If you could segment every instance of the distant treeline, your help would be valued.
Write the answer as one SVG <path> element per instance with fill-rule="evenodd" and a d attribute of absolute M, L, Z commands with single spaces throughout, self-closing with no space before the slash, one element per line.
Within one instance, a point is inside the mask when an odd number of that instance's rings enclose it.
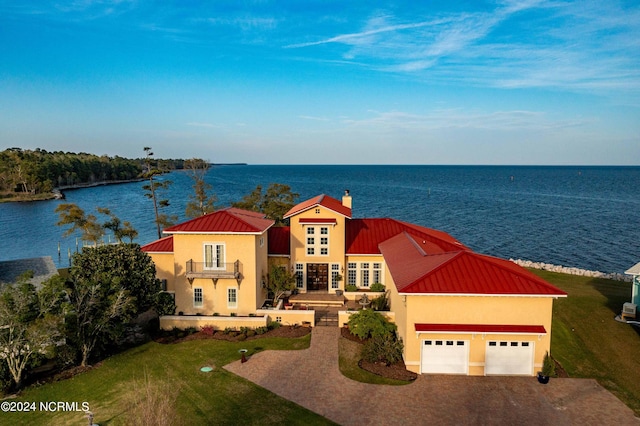
<path fill-rule="evenodd" d="M 146 162 L 144 158 L 134 159 L 129 159 L 121 157 L 98 156 L 93 154 L 65 152 L 60 151 L 50 152 L 41 149 L 31 150 L 25 150 L 18 148 L 11 148 L 0 152 L 0 198 L 12 198 L 51 193 L 56 188 L 92 184 L 103 182 L 133 180 L 143 177 Z M 157 160 L 157 168 L 163 171 L 183 168 L 184 160 Z"/>

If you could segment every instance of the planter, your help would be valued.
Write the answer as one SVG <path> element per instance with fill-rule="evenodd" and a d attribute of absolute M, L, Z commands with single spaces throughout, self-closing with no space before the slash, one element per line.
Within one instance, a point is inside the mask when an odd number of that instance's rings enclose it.
<path fill-rule="evenodd" d="M 343 294 L 343 290 L 337 289 L 339 290 L 335 290 L 336 295 L 338 296 L 342 296 Z"/>
<path fill-rule="evenodd" d="M 541 373 L 543 372 L 539 372 L 537 376 L 537 378 L 538 382 L 542 384 L 546 384 L 549 382 L 550 376 L 546 376 Z"/>

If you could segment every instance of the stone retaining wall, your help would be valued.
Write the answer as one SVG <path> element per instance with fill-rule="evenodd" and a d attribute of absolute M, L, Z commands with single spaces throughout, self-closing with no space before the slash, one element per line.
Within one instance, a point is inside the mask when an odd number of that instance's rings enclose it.
<path fill-rule="evenodd" d="M 601 278 L 609 279 L 618 281 L 631 282 L 632 277 L 628 275 L 617 273 L 605 273 L 598 271 L 594 271 L 571 267 L 567 267 L 560 265 L 556 265 L 519 259 L 508 259 L 522 267 L 544 270 L 561 273 L 582 276 Z"/>

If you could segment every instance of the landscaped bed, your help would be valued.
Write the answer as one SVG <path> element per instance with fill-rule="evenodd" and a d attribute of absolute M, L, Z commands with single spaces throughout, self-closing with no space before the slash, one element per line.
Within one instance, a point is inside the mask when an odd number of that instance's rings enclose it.
<path fill-rule="evenodd" d="M 358 362 L 358 366 L 362 369 L 369 372 L 388 379 L 410 382 L 417 378 L 417 374 L 407 370 L 403 360 L 396 363 L 388 365 L 381 362 L 369 362 L 361 358 Z M 360 346 L 357 350 L 357 354 L 361 352 L 361 347 L 366 341 L 359 338 L 350 333 L 349 328 L 341 328 L 341 336 L 343 338 L 356 343 Z"/>
<path fill-rule="evenodd" d="M 233 342 L 252 340 L 269 337 L 296 338 L 306 336 L 311 332 L 311 328 L 299 326 L 282 326 L 273 328 L 259 335 L 255 330 L 218 330 L 206 329 L 198 331 L 193 329 L 191 330 L 177 330 L 161 332 L 154 340 L 159 343 L 166 344 L 172 344 L 195 340 L 211 339 L 228 341 Z"/>

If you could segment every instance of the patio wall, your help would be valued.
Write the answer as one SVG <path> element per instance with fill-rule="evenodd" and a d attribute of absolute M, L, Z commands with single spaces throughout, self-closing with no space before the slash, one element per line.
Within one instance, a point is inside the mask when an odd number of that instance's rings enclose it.
<path fill-rule="evenodd" d="M 356 292 L 346 292 L 346 290 L 343 294 L 345 298 L 349 300 L 350 301 L 355 301 L 359 300 L 366 294 L 369 300 L 376 298 L 384 294 L 384 292 L 364 292 L 360 291 Z"/>
<path fill-rule="evenodd" d="M 307 323 L 311 326 L 315 326 L 315 311 L 311 310 L 291 310 L 261 309 L 256 311 L 258 315 L 263 315 L 268 317 L 268 321 L 276 321 L 281 323 L 284 325 L 291 325 Z"/>
<path fill-rule="evenodd" d="M 338 323 L 339 327 L 344 327 L 349 320 L 350 316 L 359 311 L 338 311 Z M 390 311 L 376 311 L 381 314 L 385 317 L 391 322 L 395 322 L 395 313 Z"/>
<path fill-rule="evenodd" d="M 247 317 L 206 316 L 188 316 L 172 315 L 160 317 L 160 328 L 164 330 L 170 330 L 176 327 L 182 329 L 193 327 L 199 330 L 205 326 L 212 326 L 217 330 L 223 330 L 227 328 L 239 329 L 241 327 L 247 327 L 254 328 L 266 326 L 268 322 L 268 315 L 256 314 L 261 316 Z"/>

